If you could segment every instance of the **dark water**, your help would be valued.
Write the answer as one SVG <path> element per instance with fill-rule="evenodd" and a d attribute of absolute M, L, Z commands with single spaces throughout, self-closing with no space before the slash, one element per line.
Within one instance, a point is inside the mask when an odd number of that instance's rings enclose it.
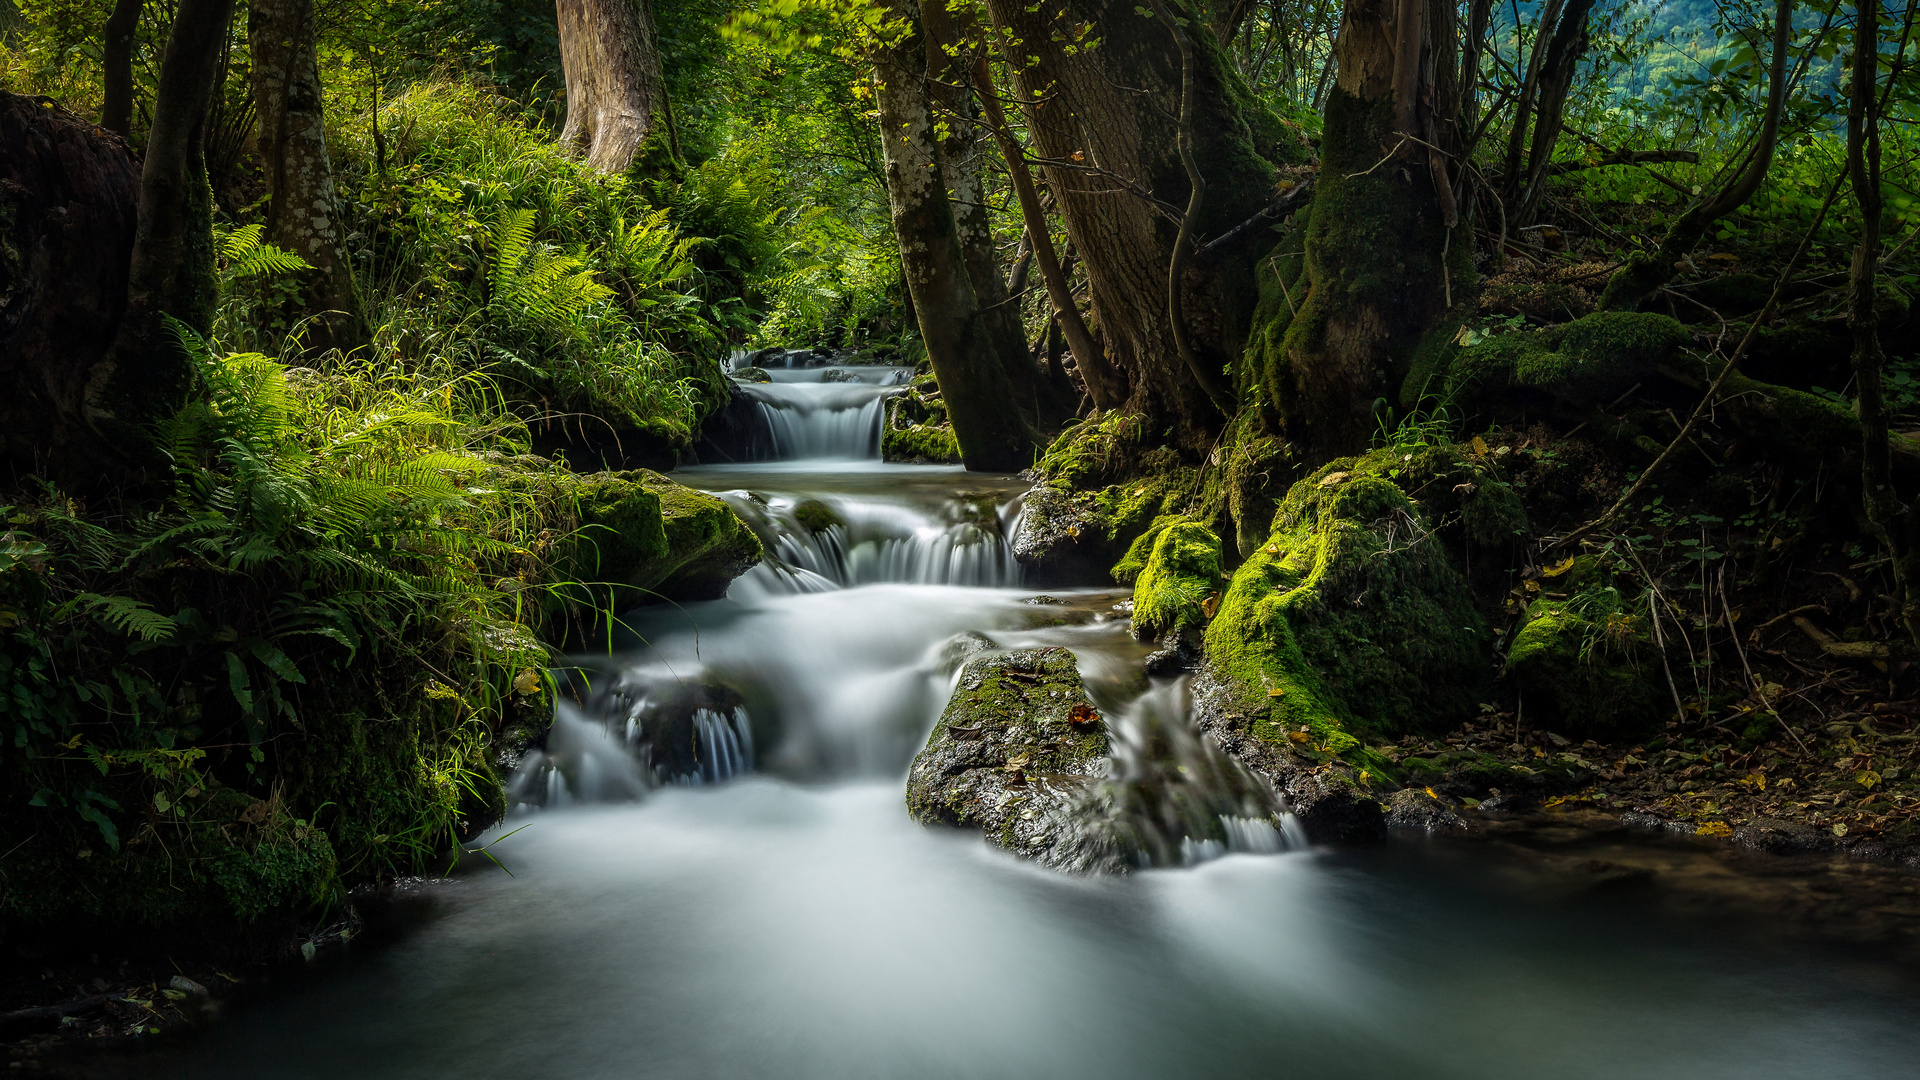
<path fill-rule="evenodd" d="M 901 777 L 953 684 L 948 648 L 957 633 L 983 632 L 993 646 L 1068 645 L 1124 740 L 1146 701 L 1179 702 L 1179 683 L 1147 684 L 1110 596 L 1085 592 L 1034 605 L 992 532 L 1017 518 L 1016 484 L 987 485 L 955 471 L 795 464 L 693 471 L 684 478 L 726 493 L 764 529 L 791 530 L 800 501 L 822 499 L 842 518 L 842 535 L 795 538 L 784 560 L 741 580 L 727 601 L 640 614 L 621 665 L 638 682 L 714 675 L 743 688 L 754 725 L 755 773 L 713 786 L 658 786 L 637 801 L 527 809 L 506 827 L 533 824 L 494 849 L 515 876 L 471 861 L 424 922 L 394 945 L 317 972 L 236 1013 L 194 1044 L 116 1064 L 116 1075 L 209 1078 L 885 1078 L 1296 1078 L 1913 1077 L 1920 1074 L 1919 987 L 1906 970 L 1827 950 L 1775 942 L 1747 927 L 1663 918 L 1642 898 L 1539 901 L 1496 889 L 1469 856 L 1438 859 L 1417 844 L 1372 851 L 1228 854 L 1193 867 L 1098 879 L 1058 877 L 986 848 L 973 836 L 919 828 L 904 813 Z M 586 755 L 623 754 L 618 717 L 573 716 Z"/>

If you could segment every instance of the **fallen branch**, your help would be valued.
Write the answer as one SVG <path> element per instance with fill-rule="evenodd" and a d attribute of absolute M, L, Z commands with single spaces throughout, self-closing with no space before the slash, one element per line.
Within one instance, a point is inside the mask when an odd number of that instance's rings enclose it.
<path fill-rule="evenodd" d="M 1920 651 L 1909 643 L 1893 642 L 1854 642 L 1842 641 L 1820 629 L 1803 616 L 1795 616 L 1792 621 L 1828 655 L 1840 659 L 1878 661 L 1907 661 L 1920 659 Z"/>

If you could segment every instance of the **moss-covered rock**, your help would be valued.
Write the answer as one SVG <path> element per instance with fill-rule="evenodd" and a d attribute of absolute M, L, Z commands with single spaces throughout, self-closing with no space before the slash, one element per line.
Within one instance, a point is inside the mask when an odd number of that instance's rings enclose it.
<path fill-rule="evenodd" d="M 886 421 L 882 428 L 881 451 L 883 461 L 922 464 L 957 464 L 961 462 L 960 447 L 948 417 L 946 406 L 930 377 L 915 380 L 905 392 L 893 397 L 886 402 Z"/>
<path fill-rule="evenodd" d="M 1541 391 L 1570 402 L 1590 405 L 1611 400 L 1654 374 L 1691 341 L 1691 332 L 1676 320 L 1662 315 L 1618 311 L 1598 313 L 1567 323 L 1527 332 L 1497 335 L 1458 351 L 1449 366 L 1447 383 L 1453 393 L 1471 398 L 1516 387 Z"/>
<path fill-rule="evenodd" d="M 1135 634 L 1144 637 L 1157 638 L 1206 625 L 1208 604 L 1216 598 L 1223 580 L 1221 542 L 1211 531 L 1196 523 L 1174 520 L 1163 527 L 1155 538 L 1150 554 L 1137 579 L 1134 594 Z"/>
<path fill-rule="evenodd" d="M 733 370 L 730 374 L 734 380 L 744 383 L 770 383 L 772 380 L 769 372 L 760 367 L 746 367 Z"/>
<path fill-rule="evenodd" d="M 617 609 L 662 600 L 716 599 L 724 594 L 730 582 L 762 559 L 762 542 L 721 498 L 685 487 L 649 469 L 587 475 L 572 483 L 582 529 L 556 556 L 555 564 L 562 576 L 611 591 L 599 594 Z"/>
<path fill-rule="evenodd" d="M 1631 737 L 1658 726 L 1667 713 L 1659 658 L 1645 618 L 1622 610 L 1617 593 L 1608 588 L 1591 588 L 1569 601 L 1536 600 L 1529 606 L 1525 620 L 1508 647 L 1506 671 L 1524 692 L 1528 721 L 1580 738 Z"/>
<path fill-rule="evenodd" d="M 1253 734 L 1282 747 L 1299 739 L 1339 755 L 1358 748 L 1354 733 L 1383 734 L 1451 723 L 1471 713 L 1489 673 L 1491 637 L 1463 579 L 1426 515 L 1392 479 L 1412 462 L 1388 450 L 1357 459 L 1338 459 L 1294 486 L 1276 514 L 1271 539 L 1236 571 L 1206 636 L 1207 655 L 1236 712 L 1255 717 Z"/>
<path fill-rule="evenodd" d="M 1043 479 L 1028 495 L 1011 546 L 1033 584 L 1087 584 L 1112 568 L 1130 581 L 1143 568 L 1150 549 L 1138 553 L 1137 565 L 1127 563 L 1127 553 L 1140 536 L 1188 504 L 1197 476 L 1171 449 L 1142 447 L 1138 418 L 1118 415 L 1074 426 L 1056 440 L 1035 470 Z"/>
<path fill-rule="evenodd" d="M 1009 852 L 1063 869 L 1117 868 L 1099 812 L 1089 812 L 1098 782 L 1110 773 L 1110 742 L 1106 723 L 1089 703 L 1072 652 L 1054 647 L 975 657 L 964 664 L 950 702 L 909 770 L 905 801 L 912 817 L 923 824 L 979 829 L 989 842 Z"/>

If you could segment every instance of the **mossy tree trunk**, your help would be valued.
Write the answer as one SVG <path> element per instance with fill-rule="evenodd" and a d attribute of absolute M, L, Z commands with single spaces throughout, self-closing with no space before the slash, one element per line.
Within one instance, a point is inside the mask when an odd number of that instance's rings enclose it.
<path fill-rule="evenodd" d="M 982 312 L 949 196 L 928 78 L 926 42 L 912 0 L 894 0 L 892 13 L 906 21 L 909 30 L 876 50 L 876 93 L 891 215 L 913 308 L 967 468 L 982 471 L 1010 471 L 1030 466 L 1036 450 L 1037 434 L 1016 404 L 1007 371 L 1026 354 L 1023 340 L 1012 338 L 1019 355 L 1011 359 L 1000 356 L 1001 339 Z"/>
<path fill-rule="evenodd" d="M 314 0 L 251 0 L 248 22 L 252 64 L 252 88 L 259 128 L 258 147 L 269 196 L 264 240 L 303 257 L 314 268 L 306 272 L 293 316 L 310 319 L 303 338 L 310 350 L 351 350 L 368 342 L 369 334 L 344 241 L 324 129 L 322 90 L 317 64 Z"/>
<path fill-rule="evenodd" d="M 628 169 L 666 113 L 666 89 L 648 0 L 555 0 L 559 43 L 568 104 L 560 142 L 582 153 L 591 167 L 614 174 Z"/>
<path fill-rule="evenodd" d="M 1853 338 L 1852 361 L 1857 387 L 1862 443 L 1863 502 L 1868 521 L 1890 557 L 1899 616 L 1913 640 L 1920 644 L 1920 533 L 1920 515 L 1900 499 L 1894 487 L 1888 412 L 1883 385 L 1885 358 L 1878 335 L 1877 282 L 1882 212 L 1878 33 L 1880 14 L 1878 0 L 1857 0 L 1847 146 L 1850 178 L 1862 216 L 1860 237 L 1854 252 L 1849 283 L 1849 323 Z"/>
<path fill-rule="evenodd" d="M 101 126 L 125 139 L 130 136 L 131 128 L 133 81 L 132 58 L 133 44 L 144 0 L 117 0 L 103 28 L 102 43 L 103 86 Z"/>
<path fill-rule="evenodd" d="M 202 334 L 210 331 L 217 295 L 212 227 L 213 197 L 208 178 L 204 144 L 209 106 L 222 66 L 222 48 L 230 31 L 234 0 L 179 0 L 162 63 L 141 173 L 138 221 L 129 264 L 126 308 L 109 355 L 92 371 L 86 397 L 89 418 L 96 429 L 120 444 L 133 469 L 122 477 L 135 486 L 156 479 L 163 466 L 152 448 L 147 425 L 184 405 L 197 380 L 188 355 L 180 348 L 165 320 L 171 318 Z"/>
<path fill-rule="evenodd" d="M 1434 0 L 1349 0 L 1334 51 L 1338 71 L 1326 105 L 1320 174 L 1303 239 L 1301 269 L 1278 316 L 1286 327 L 1263 352 L 1261 378 L 1282 432 L 1297 454 L 1311 462 L 1361 452 L 1368 446 L 1421 349 L 1435 347 L 1448 312 L 1472 293 L 1470 229 L 1456 209 L 1448 159 L 1458 151 L 1457 42 L 1452 5 Z"/>
<path fill-rule="evenodd" d="M 1222 372 L 1240 358 L 1255 298 L 1251 258 L 1194 258 L 1182 277 L 1182 304 L 1169 305 L 1169 269 L 1193 189 L 1181 158 L 1182 44 L 1159 19 L 1132 0 L 1073 0 L 1036 7 L 1021 0 L 988 0 L 987 6 L 1043 172 L 1087 272 L 1094 314 L 1108 356 L 1129 387 L 1123 408 L 1146 417 L 1152 429 L 1172 428 L 1171 441 L 1194 454 L 1210 449 L 1225 419 L 1181 355 L 1189 351 L 1209 372 Z M 1221 236 L 1274 200 L 1274 170 L 1267 156 L 1301 152 L 1299 141 L 1251 98 L 1212 33 L 1191 33 L 1191 148 L 1206 187 L 1206 198 L 1188 232 L 1200 243 Z M 1168 3 L 1173 16 L 1196 28 L 1206 25 L 1187 2 Z M 1169 306 L 1183 310 L 1188 351 L 1176 344 Z"/>

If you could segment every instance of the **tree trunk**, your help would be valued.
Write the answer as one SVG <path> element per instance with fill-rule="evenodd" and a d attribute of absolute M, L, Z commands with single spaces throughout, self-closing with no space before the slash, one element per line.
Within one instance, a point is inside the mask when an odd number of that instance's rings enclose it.
<path fill-rule="evenodd" d="M 133 86 L 132 61 L 133 44 L 144 0 L 117 0 L 104 26 L 102 46 L 103 74 L 103 100 L 101 126 L 125 139 L 130 136 Z"/>
<path fill-rule="evenodd" d="M 259 128 L 258 145 L 269 196 L 264 240 L 303 257 L 314 269 L 305 272 L 295 314 L 301 318 L 312 317 L 304 337 L 309 350 L 353 350 L 370 339 L 345 246 L 324 130 L 322 91 L 317 65 L 313 0 L 252 0 L 249 10 L 253 92 Z"/>
<path fill-rule="evenodd" d="M 1564 125 L 1565 104 L 1579 63 L 1589 46 L 1588 23 L 1594 0 L 1569 0 L 1554 26 L 1540 28 L 1547 43 L 1532 104 L 1534 116 L 1531 146 L 1523 164 L 1517 139 L 1511 148 L 1508 166 L 1508 192 L 1502 203 L 1510 208 L 1508 226 L 1513 231 L 1533 223 L 1554 149 Z M 1526 113 L 1516 112 L 1515 133 L 1525 132 Z"/>
<path fill-rule="evenodd" d="M 169 317 L 202 334 L 210 331 L 217 295 L 212 227 L 213 198 L 207 174 L 204 140 L 209 105 L 221 68 L 222 46 L 230 31 L 233 0 L 180 0 L 163 58 L 141 174 L 138 222 L 129 265 L 126 309 L 108 358 L 95 368 L 87 392 L 88 416 L 98 431 L 119 441 L 134 466 L 133 484 L 158 479 L 165 466 L 153 453 L 146 427 L 152 420 L 169 415 L 185 404 L 198 376 L 165 321 Z"/>
<path fill-rule="evenodd" d="M 88 406 L 89 382 L 106 355 L 125 308 L 128 264 L 136 233 L 140 167 L 125 146 L 81 118 L 28 98 L 0 92 L 0 453 L 10 474 L 50 476 L 70 490 L 89 490 L 114 482 L 126 470 L 126 454 L 91 423 Z"/>
<path fill-rule="evenodd" d="M 624 172 L 635 160 L 663 112 L 666 92 L 648 0 L 556 0 L 559 44 L 567 97 L 567 111 L 560 142 L 583 153 L 589 165 L 605 173 Z"/>
<path fill-rule="evenodd" d="M 948 196 L 927 78 L 925 42 L 909 0 L 894 0 L 894 13 L 907 19 L 913 30 L 880 49 L 876 57 L 876 93 L 891 215 L 913 308 L 967 468 L 979 471 L 1014 471 L 1032 464 L 1037 437 L 1013 401 L 1013 392 L 988 319 L 983 317 Z"/>
<path fill-rule="evenodd" d="M 986 148 L 982 133 L 972 65 L 966 52 L 969 25 L 960 25 L 945 6 L 946 0 L 932 0 L 919 6 L 926 42 L 927 85 L 936 123 L 946 131 L 937 146 L 948 201 L 984 328 L 994 354 L 1004 367 L 1013 402 L 1020 408 L 1024 424 L 1039 430 L 1058 409 L 1056 402 L 1042 403 L 1042 388 L 1037 367 L 1026 349 L 1018 302 L 1010 299 L 985 201 L 982 161 Z"/>
<path fill-rule="evenodd" d="M 1182 55 L 1180 41 L 1156 19 L 1142 16 L 1134 0 L 1073 0 L 1035 8 L 1021 0 L 990 0 L 987 4 L 1050 189 L 1057 200 L 1073 245 L 1085 260 L 1094 314 L 1111 360 L 1131 387 L 1124 407 L 1147 418 L 1149 429 L 1173 428 L 1170 441 L 1196 455 L 1210 450 L 1224 419 L 1181 356 L 1186 350 L 1211 371 L 1221 371 L 1241 356 L 1255 298 L 1251 260 L 1217 259 L 1184 273 L 1182 304 L 1169 304 L 1169 269 L 1192 190 L 1181 156 Z M 1210 33 L 1192 34 L 1192 150 L 1207 188 L 1206 200 L 1190 230 L 1199 240 L 1219 236 L 1264 208 L 1274 198 L 1273 167 L 1261 154 L 1301 153 L 1298 140 L 1255 104 Z M 1189 350 L 1179 347 L 1169 313 L 1174 306 L 1184 311 Z M 1200 26 L 1189 3 L 1170 3 L 1177 16 Z"/>
<path fill-rule="evenodd" d="M 1011 130 L 991 79 L 988 61 L 983 56 L 976 66 L 976 81 L 988 122 L 1005 160 L 1026 229 L 1028 252 L 1038 266 L 1054 312 L 1054 325 L 1065 337 L 1096 409 L 1110 409 L 1125 399 L 1125 384 L 1109 362 L 1103 349 L 1095 342 L 1080 313 L 1052 243 L 1051 229 L 1022 148 Z"/>
<path fill-rule="evenodd" d="M 1882 210 L 1878 41 L 1879 0 L 1856 0 L 1856 30 L 1848 126 L 1848 169 L 1863 221 L 1850 272 L 1849 322 L 1853 338 L 1852 360 L 1858 393 L 1857 404 L 1862 431 L 1862 486 L 1865 515 L 1890 557 L 1899 616 L 1910 638 L 1920 644 L 1920 539 L 1913 507 L 1901 501 L 1894 486 L 1883 378 L 1885 359 L 1878 336 L 1877 285 Z"/>
<path fill-rule="evenodd" d="M 1449 311 L 1471 294 L 1472 272 L 1470 233 L 1453 204 L 1446 157 L 1459 147 L 1453 7 L 1442 0 L 1349 0 L 1334 50 L 1338 71 L 1326 107 L 1321 166 L 1304 240 L 1304 294 L 1294 285 L 1279 346 L 1265 354 L 1264 382 L 1285 436 L 1308 463 L 1364 451 L 1386 417 L 1382 407 L 1395 400 L 1423 345 L 1429 347 Z"/>
<path fill-rule="evenodd" d="M 1701 199 L 1670 227 L 1656 252 L 1650 255 L 1636 251 L 1609 280 L 1598 302 L 1602 310 L 1633 310 L 1674 278 L 1679 261 L 1695 248 L 1713 222 L 1744 205 L 1764 180 L 1776 147 L 1787 83 L 1788 49 L 1792 33 L 1793 0 L 1777 0 L 1767 103 L 1758 142 L 1745 168 L 1718 193 Z"/>

